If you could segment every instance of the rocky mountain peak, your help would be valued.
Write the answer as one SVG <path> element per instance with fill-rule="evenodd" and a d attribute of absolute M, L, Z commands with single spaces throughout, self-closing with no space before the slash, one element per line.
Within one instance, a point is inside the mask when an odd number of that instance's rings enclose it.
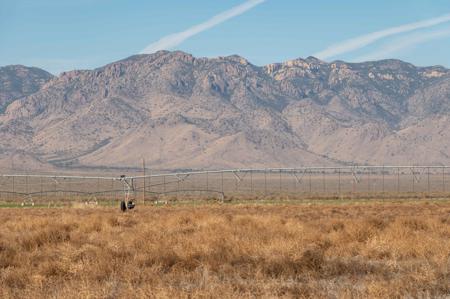
<path fill-rule="evenodd" d="M 0 67 L 0 112 L 4 111 L 9 104 L 14 100 L 33 93 L 37 91 L 55 76 L 41 69 L 33 67 L 28 67 L 21 65 L 10 65 L 8 66 Z"/>
<path fill-rule="evenodd" d="M 319 164 L 324 165 L 355 163 L 408 163 L 413 159 L 419 163 L 450 163 L 448 152 L 450 136 L 450 83 L 449 70 L 441 67 L 419 67 L 397 60 L 388 60 L 358 63 L 339 61 L 328 63 L 313 57 L 295 59 L 261 67 L 253 65 L 239 55 L 214 58 L 198 58 L 180 51 L 160 51 L 153 54 L 135 55 L 93 70 L 79 70 L 63 73 L 58 77 L 40 75 L 42 84 L 29 91 L 19 88 L 13 99 L 22 98 L 7 104 L 8 110 L 0 112 L 0 161 L 5 161 L 2 156 L 20 149 L 22 155 L 56 167 L 61 163 L 77 166 L 133 166 L 144 156 L 152 168 L 181 168 L 257 167 L 305 165 Z M 35 78 L 22 75 L 29 70 L 17 67 L 7 69 L 7 74 L 13 72 L 17 78 Z M 0 86 L 13 86 L 12 82 L 21 81 L 2 74 Z M 433 146 L 433 154 L 423 155 L 418 153 L 423 150 Z M 24 87 L 35 79 L 18 84 Z"/>

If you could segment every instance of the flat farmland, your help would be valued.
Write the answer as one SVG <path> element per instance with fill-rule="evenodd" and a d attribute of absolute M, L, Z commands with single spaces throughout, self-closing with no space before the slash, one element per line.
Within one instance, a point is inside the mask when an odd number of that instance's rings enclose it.
<path fill-rule="evenodd" d="M 220 204 L 148 206 L 137 206 L 136 210 L 120 213 L 117 208 L 98 207 L 46 208 L 0 208 L 0 298 L 133 298 L 154 297 L 191 298 L 195 297 L 246 298 L 260 297 L 309 298 L 332 298 L 443 297 L 450 296 L 450 201 L 421 201 L 393 202 L 352 202 L 311 204 L 300 203 L 254 204 Z"/>

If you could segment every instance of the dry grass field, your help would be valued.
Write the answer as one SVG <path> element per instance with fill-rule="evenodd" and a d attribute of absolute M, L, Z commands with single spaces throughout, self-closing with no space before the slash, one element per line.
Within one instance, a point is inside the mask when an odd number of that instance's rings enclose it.
<path fill-rule="evenodd" d="M 0 209 L 0 298 L 197 298 L 248 298 L 252 297 L 315 298 L 448 298 L 450 294 L 450 202 L 411 202 L 332 204 L 227 205 L 140 207 L 133 211 L 121 214 L 117 208 Z"/>

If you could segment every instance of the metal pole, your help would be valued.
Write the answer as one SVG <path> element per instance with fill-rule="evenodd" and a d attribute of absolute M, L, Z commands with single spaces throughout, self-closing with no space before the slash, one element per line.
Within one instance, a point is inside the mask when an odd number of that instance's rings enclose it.
<path fill-rule="evenodd" d="M 401 192 L 400 191 L 400 168 L 397 168 L 397 193 Z"/>
<path fill-rule="evenodd" d="M 353 179 L 352 180 L 352 199 L 355 193 L 355 172 L 356 171 L 352 170 Z"/>
<path fill-rule="evenodd" d="M 267 194 L 267 169 L 265 169 L 264 172 L 264 190 L 266 196 Z"/>
<path fill-rule="evenodd" d="M 111 193 L 112 197 L 111 195 L 112 198 L 111 205 L 114 205 L 114 202 L 117 196 L 117 194 L 115 190 L 114 189 L 114 181 L 112 178 L 111 183 L 111 189 L 112 195 Z"/>
<path fill-rule="evenodd" d="M 134 178 L 131 179 L 131 184 L 133 193 L 133 197 L 132 200 L 135 201 L 136 199 L 136 188 L 134 180 Z"/>
<path fill-rule="evenodd" d="M 254 171 L 250 170 L 250 183 L 251 187 L 250 185 L 251 189 L 252 194 L 253 192 L 253 172 Z"/>
<path fill-rule="evenodd" d="M 371 171 L 368 167 L 367 172 L 368 170 L 368 191 L 370 194 L 371 188 Z"/>
<path fill-rule="evenodd" d="M 293 179 L 294 185 L 293 193 L 294 191 L 294 194 L 297 190 L 297 179 L 295 178 Z M 295 176 L 297 176 L 297 171 L 294 169 L 293 171 Z"/>
<path fill-rule="evenodd" d="M 71 202 L 73 198 L 72 189 L 72 180 L 71 178 L 67 178 L 67 182 L 65 183 L 66 187 L 65 188 L 66 194 L 67 200 L 68 198 L 69 202 Z"/>
<path fill-rule="evenodd" d="M 282 189 L 282 172 L 280 168 L 279 173 L 279 190 L 281 193 Z"/>
<path fill-rule="evenodd" d="M 224 192 L 224 174 L 222 170 L 221 175 L 221 189 L 223 195 Z"/>
<path fill-rule="evenodd" d="M 54 185 L 54 200 L 56 200 L 57 196 L 57 182 L 55 178 Z"/>
<path fill-rule="evenodd" d="M 384 167 L 383 165 L 382 172 L 382 191 L 384 194 L 385 190 L 385 172 Z"/>
<path fill-rule="evenodd" d="M 46 193 L 45 191 L 46 202 L 50 201 L 49 200 L 49 191 L 51 187 L 51 183 L 49 183 L 51 182 L 47 183 Z"/>
<path fill-rule="evenodd" d="M 152 188 L 151 182 L 152 176 L 151 178 L 152 172 L 150 168 L 149 184 L 149 192 L 151 196 L 151 186 Z"/>
<path fill-rule="evenodd" d="M 338 172 L 338 193 L 340 196 L 341 192 L 341 170 L 339 167 Z"/>
<path fill-rule="evenodd" d="M 13 175 L 12 180 L 12 193 L 11 195 L 13 200 L 14 200 L 15 194 L 15 178 Z"/>
<path fill-rule="evenodd" d="M 12 177 L 12 192 L 11 197 L 12 201 L 14 201 L 15 193 L 15 179 L 16 178 Z M 14 155 L 11 160 L 12 168 L 13 175 L 15 172 L 14 159 Z"/>
<path fill-rule="evenodd" d="M 97 179 L 97 189 L 96 194 L 97 194 L 96 198 L 98 198 L 100 194 L 100 179 Z"/>
<path fill-rule="evenodd" d="M 163 179 L 163 192 L 165 195 L 166 191 L 166 177 L 164 174 Z"/>
<path fill-rule="evenodd" d="M 443 165 L 442 170 L 442 185 L 443 191 L 445 194 L 445 168 Z"/>
<path fill-rule="evenodd" d="M 28 196 L 28 176 L 25 176 L 25 181 L 26 189 L 26 193 Z"/>
<path fill-rule="evenodd" d="M 312 170 L 310 168 L 309 173 L 309 191 L 310 195 L 312 191 L 312 183 L 311 178 L 312 174 Z"/>
<path fill-rule="evenodd" d="M 144 158 L 142 159 L 143 165 L 143 188 L 142 203 L 145 204 L 145 200 L 146 186 L 146 173 L 145 160 Z"/>
<path fill-rule="evenodd" d="M 68 196 L 70 201 L 72 201 L 73 197 L 72 188 L 72 181 L 69 177 L 68 182 L 68 193 L 69 191 L 68 195 L 69 194 Z"/>
<path fill-rule="evenodd" d="M 411 168 L 412 174 L 412 191 L 414 194 L 415 188 L 415 175 L 414 168 Z"/>
<path fill-rule="evenodd" d="M 41 201 L 43 201 L 43 190 L 42 177 L 40 177 L 40 189 Z"/>
<path fill-rule="evenodd" d="M 322 177 L 323 187 L 323 191 L 326 192 L 326 188 L 325 177 L 325 172 L 323 169 L 322 173 Z"/>
<path fill-rule="evenodd" d="M 62 189 L 61 195 L 63 200 L 66 200 L 67 196 L 67 181 L 68 180 L 64 179 L 62 181 L 61 191 Z"/>

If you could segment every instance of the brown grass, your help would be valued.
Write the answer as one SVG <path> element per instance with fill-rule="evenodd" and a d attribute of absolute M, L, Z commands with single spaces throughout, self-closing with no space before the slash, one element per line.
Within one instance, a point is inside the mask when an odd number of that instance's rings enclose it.
<path fill-rule="evenodd" d="M 214 205 L 195 207 L 139 207 L 134 211 L 121 214 L 117 208 L 65 209 L 0 209 L 0 298 L 130 298 L 153 297 L 189 298 L 198 297 L 233 298 L 237 297 L 332 298 L 369 297 L 376 298 L 399 297 L 444 297 L 450 295 L 450 203 L 419 203 L 392 203 L 337 205 Z"/>

